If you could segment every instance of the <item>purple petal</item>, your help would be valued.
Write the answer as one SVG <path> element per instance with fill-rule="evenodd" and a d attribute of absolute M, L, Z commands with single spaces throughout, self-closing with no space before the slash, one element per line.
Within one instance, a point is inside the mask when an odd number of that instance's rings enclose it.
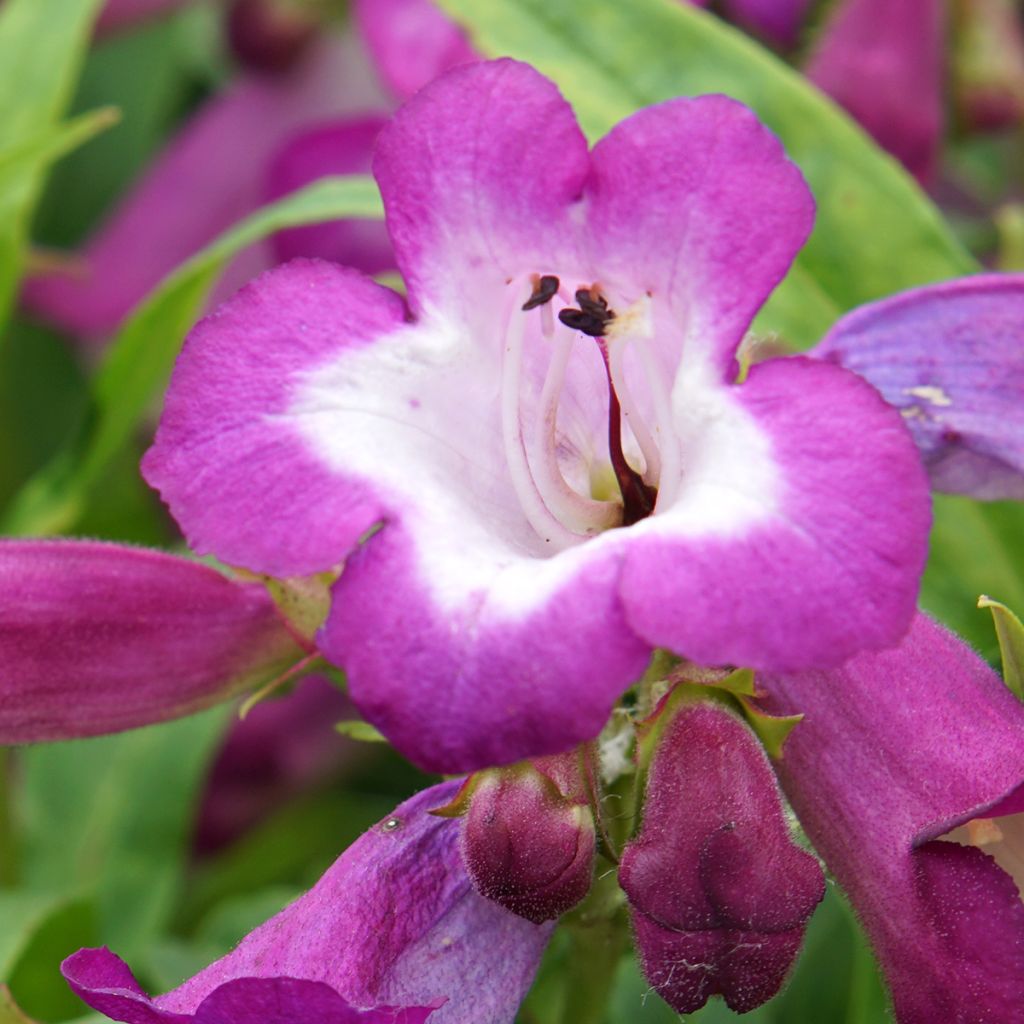
<path fill-rule="evenodd" d="M 654 646 L 669 647 L 702 664 L 735 664 L 767 669 L 836 664 L 858 651 L 898 642 L 914 615 L 919 578 L 926 558 L 930 515 L 927 482 L 914 446 L 898 415 L 862 379 L 820 361 L 794 357 L 755 365 L 745 383 L 719 392 L 695 386 L 688 392 L 690 409 L 708 403 L 703 416 L 693 415 L 681 462 L 690 479 L 673 508 L 640 524 L 628 551 L 621 589 L 631 625 Z"/>
<path fill-rule="evenodd" d="M 281 578 L 325 571 L 341 562 L 361 536 L 386 514 L 379 495 L 368 489 L 346 486 L 304 446 L 299 430 L 285 418 L 301 377 L 339 351 L 359 353 L 377 338 L 394 332 L 405 320 L 405 306 L 397 295 L 350 270 L 325 263 L 295 261 L 260 277 L 214 314 L 199 323 L 187 339 L 173 375 L 154 445 L 141 464 L 146 481 L 158 489 L 186 533 L 190 546 L 200 553 L 216 552 L 222 561 Z"/>
<path fill-rule="evenodd" d="M 812 228 L 813 202 L 799 171 L 785 157 L 778 142 L 745 107 L 722 96 L 673 101 L 641 111 L 624 121 L 596 146 L 590 159 L 572 111 L 551 84 L 526 65 L 504 60 L 469 66 L 445 75 L 404 107 L 381 135 L 373 166 L 387 207 L 388 226 L 415 312 L 438 307 L 474 326 L 500 299 L 497 292 L 518 275 L 551 270 L 571 273 L 576 284 L 597 280 L 612 293 L 652 294 L 658 324 L 674 317 L 674 329 L 656 332 L 673 343 L 662 358 L 672 373 L 681 353 L 711 360 L 717 372 L 731 376 L 732 356 L 755 312 L 782 277 Z"/>
<path fill-rule="evenodd" d="M 374 143 L 386 120 L 382 117 L 370 116 L 357 119 L 335 122 L 312 129 L 292 139 L 272 161 L 269 172 L 269 197 L 276 199 L 327 175 L 343 175 L 369 172 Z M 385 227 L 380 221 L 351 219 L 327 222 L 289 229 L 274 235 L 273 244 L 276 257 L 281 262 L 303 256 L 330 260 L 372 274 L 395 268 L 395 259 Z"/>
<path fill-rule="evenodd" d="M 247 76 L 207 103 L 182 129 L 83 249 L 84 272 L 53 272 L 35 276 L 27 284 L 22 298 L 29 309 L 74 335 L 99 340 L 112 334 L 123 319 L 168 273 L 241 218 L 259 207 L 265 198 L 265 180 L 271 156 L 299 129 L 340 112 L 341 102 L 359 102 L 343 88 L 352 72 L 345 69 L 346 53 L 334 44 L 320 43 L 296 71 L 284 76 Z"/>
<path fill-rule="evenodd" d="M 654 304 L 666 303 L 679 329 L 658 333 L 675 341 L 669 364 L 674 368 L 683 352 L 683 359 L 707 358 L 724 377 L 735 379 L 733 356 L 756 311 L 785 275 L 812 228 L 815 204 L 798 168 L 787 159 L 779 142 L 745 106 L 721 95 L 669 101 L 640 111 L 618 125 L 594 147 L 592 172 L 587 184 L 592 255 L 603 288 L 651 294 Z"/>
<path fill-rule="evenodd" d="M 813 354 L 841 364 L 868 379 L 901 413 L 924 457 L 934 489 L 985 499 L 1024 499 L 1024 354 L 1020 326 L 1024 319 L 1024 276 L 991 274 L 919 288 L 857 310 L 840 320 Z"/>
<path fill-rule="evenodd" d="M 422 1024 L 433 1015 L 434 1007 L 386 1008 L 364 1011 L 352 1008 L 329 986 L 322 983 L 287 978 L 273 979 L 243 978 L 222 985 L 203 1001 L 195 1016 L 195 1024 Z"/>
<path fill-rule="evenodd" d="M 303 655 L 262 586 L 236 582 L 201 564 L 160 553 L 94 541 L 0 541 L 0 661 L 4 669 L 0 692 L 0 743 L 23 743 L 113 732 L 185 715 L 221 701 L 256 683 L 268 681 Z"/>
<path fill-rule="evenodd" d="M 457 68 L 438 79 L 402 107 L 380 135 L 372 164 L 385 202 L 389 232 L 414 312 L 421 316 L 436 308 L 482 328 L 481 320 L 493 323 L 505 283 L 517 275 L 549 268 L 561 258 L 578 264 L 578 232 L 569 210 L 579 197 L 589 170 L 588 146 L 572 111 L 553 84 L 527 65 L 505 59 Z"/>
<path fill-rule="evenodd" d="M 915 176 L 926 183 L 934 174 L 943 127 L 944 4 L 939 0 L 843 0 L 825 26 L 806 71 L 809 77 L 854 117 L 887 150 L 902 161 Z"/>
<path fill-rule="evenodd" d="M 430 0 L 355 0 L 355 14 L 361 31 L 384 81 L 401 98 L 407 98 L 450 67 L 479 59 L 471 47 L 463 31 Z"/>
<path fill-rule="evenodd" d="M 362 1011 L 343 1000 L 333 988 L 321 982 L 284 977 L 242 978 L 226 982 L 201 1001 L 193 1013 L 182 1014 L 163 1010 L 145 994 L 126 965 L 107 949 L 82 949 L 64 961 L 62 971 L 72 990 L 88 1005 L 115 1020 L 135 1024 L 423 1024 L 433 1012 L 434 1007 L 385 1008 Z"/>
<path fill-rule="evenodd" d="M 746 725 L 717 702 L 672 704 L 687 695 L 685 689 L 669 697 L 650 728 L 660 732 L 647 777 L 641 830 L 625 850 L 618 876 L 630 902 L 645 974 L 662 996 L 680 1013 L 696 1012 L 712 994 L 721 993 L 730 1007 L 744 1013 L 776 994 L 798 951 L 804 925 L 824 894 L 824 879 L 815 859 L 791 843 L 783 816 L 777 786 L 763 749 Z"/>
<path fill-rule="evenodd" d="M 741 25 L 782 47 L 794 47 L 799 40 L 801 30 L 812 0 L 726 0 L 726 7 L 731 18 Z"/>
<path fill-rule="evenodd" d="M 1011 878 L 979 851 L 933 841 L 954 827 L 994 809 L 1024 781 L 1024 709 L 1000 680 L 968 647 L 921 615 L 902 644 L 893 650 L 857 656 L 839 671 L 761 678 L 771 697 L 765 707 L 774 712 L 807 715 L 790 736 L 778 767 L 783 787 L 815 847 L 849 895 L 874 944 L 889 982 L 899 1020 L 905 1024 L 927 1024 L 939 1020 L 1014 1020 L 1024 1000 L 1024 908 Z"/>
<path fill-rule="evenodd" d="M 330 1003 L 325 987 L 338 999 L 357 1007 L 433 1007 L 446 1000 L 430 1017 L 430 1024 L 510 1024 L 531 982 L 551 929 L 530 924 L 476 894 L 462 866 L 456 822 L 428 813 L 450 800 L 459 784 L 447 782 L 418 794 L 351 846 L 310 892 L 247 936 L 235 950 L 171 992 L 152 1000 L 142 994 L 126 966 L 106 950 L 82 951 L 65 963 L 64 971 L 76 992 L 92 1006 L 110 1014 L 109 989 L 124 989 L 117 997 L 129 1024 L 213 1024 L 204 1014 L 211 998 L 216 1006 L 237 992 L 252 1000 L 271 992 L 281 996 L 282 978 L 301 996 L 294 1024 L 320 1024 L 318 999 Z M 424 1018 L 413 1013 L 404 1019 L 411 1024 Z M 236 990 L 229 984 L 241 979 L 247 986 Z M 382 1014 L 368 1022 L 391 1020 Z"/>

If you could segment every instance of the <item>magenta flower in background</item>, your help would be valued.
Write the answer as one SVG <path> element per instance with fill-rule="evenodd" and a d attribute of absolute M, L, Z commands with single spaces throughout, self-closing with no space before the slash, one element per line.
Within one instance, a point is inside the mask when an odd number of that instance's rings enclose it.
<path fill-rule="evenodd" d="M 825 362 L 796 358 L 758 364 L 738 387 L 734 354 L 757 308 L 782 276 L 810 229 L 812 206 L 803 178 L 747 109 L 722 97 L 672 101 L 628 118 L 590 153 L 569 109 L 552 85 L 526 66 L 502 60 L 455 69 L 416 95 L 381 135 L 374 164 L 410 303 L 350 270 L 298 261 L 263 276 L 191 333 L 177 367 L 156 441 L 143 466 L 197 550 L 260 573 L 294 577 L 345 564 L 319 644 L 327 658 L 345 667 L 353 700 L 399 749 L 423 766 L 455 772 L 562 750 L 597 734 L 617 697 L 641 674 L 653 647 L 664 646 L 705 663 L 784 669 L 839 663 L 857 650 L 894 643 L 912 616 L 928 525 L 927 494 L 916 453 L 898 415 L 856 376 Z"/>
<path fill-rule="evenodd" d="M 406 99 L 446 70 L 463 63 L 479 60 L 462 29 L 443 13 L 432 0 L 354 0 L 354 14 L 361 33 L 384 83 L 399 98 Z"/>
<path fill-rule="evenodd" d="M 731 20 L 780 47 L 794 47 L 799 40 L 804 21 L 812 0 L 724 0 L 722 7 Z M 686 0 L 694 5 L 704 7 L 708 6 L 709 0 Z"/>
<path fill-rule="evenodd" d="M 193 3 L 195 0 L 107 0 L 97 20 L 97 32 L 101 33 L 133 27 L 139 23 L 169 13 Z"/>
<path fill-rule="evenodd" d="M 66 960 L 62 969 L 73 990 L 91 1007 L 128 1024 L 389 1024 L 416 1024 L 429 1018 L 430 1024 L 495 1024 L 511 1021 L 531 982 L 553 926 L 536 926 L 476 894 L 461 862 L 458 823 L 428 813 L 451 800 L 459 785 L 450 781 L 412 797 L 345 851 L 312 890 L 246 937 L 233 951 L 173 991 L 153 999 L 142 992 L 124 963 L 108 950 L 83 950 Z M 357 1016 L 354 1007 L 374 1011 Z"/>
<path fill-rule="evenodd" d="M 46 272 L 30 277 L 23 289 L 23 306 L 76 337 L 100 343 L 110 337 L 124 318 L 166 275 L 241 218 L 259 208 L 280 185 L 269 182 L 271 162 L 297 134 L 343 114 L 386 109 L 387 103 L 377 86 L 355 39 L 324 37 L 311 46 L 298 65 L 281 74 L 244 73 L 200 109 L 171 142 L 80 251 L 81 268 Z M 275 261 L 268 245 L 251 248 L 235 260 L 220 282 L 218 293 L 222 298 Z M 369 160 L 368 144 L 359 138 L 360 149 L 338 171 L 364 170 Z"/>
<path fill-rule="evenodd" d="M 1024 1001 L 1024 906 L 1021 902 L 1020 816 L 1024 809 L 1024 708 L 991 670 L 961 642 L 921 615 L 901 645 L 888 651 L 860 654 L 836 671 L 764 676 L 766 707 L 776 713 L 806 715 L 787 741 L 778 769 L 783 788 L 813 844 L 849 896 L 879 955 L 901 1024 L 929 1024 L 937 1020 L 1016 1021 Z M 952 841 L 957 838 L 993 843 L 979 849 Z M 1016 885 L 1001 863 L 1018 872 Z"/>
<path fill-rule="evenodd" d="M 340 741 L 335 724 L 354 717 L 353 707 L 336 683 L 320 675 L 306 676 L 286 698 L 259 702 L 243 719 L 233 722 L 210 769 L 195 828 L 195 850 L 203 856 L 227 846 L 279 808 L 314 787 L 324 788 L 360 763 L 364 745 Z"/>
<path fill-rule="evenodd" d="M 110 733 L 190 714 L 271 680 L 300 660 L 306 653 L 278 613 L 262 584 L 237 582 L 201 564 L 165 554 L 113 544 L 64 540 L 0 540 L 0 744 L 15 744 Z"/>
<path fill-rule="evenodd" d="M 944 126 L 943 85 L 945 4 L 938 0 L 842 0 L 816 40 L 806 71 L 808 77 L 840 104 L 888 151 L 901 160 L 918 179 L 927 184 L 935 173 Z"/>
<path fill-rule="evenodd" d="M 328 174 L 364 174 L 370 172 L 374 143 L 387 120 L 384 116 L 372 115 L 366 117 L 335 121 L 319 125 L 295 137 L 274 156 L 267 172 L 268 198 L 277 199 Z M 375 220 L 337 220 L 282 230 L 271 241 L 275 263 L 304 256 L 330 260 L 373 274 L 395 269 L 395 258 L 384 224 Z"/>

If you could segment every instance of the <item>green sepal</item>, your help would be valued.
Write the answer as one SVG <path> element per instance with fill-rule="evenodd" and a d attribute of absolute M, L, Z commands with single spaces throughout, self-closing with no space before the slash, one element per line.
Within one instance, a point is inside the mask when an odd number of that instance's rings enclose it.
<path fill-rule="evenodd" d="M 755 679 L 753 670 L 745 668 L 740 668 L 731 673 L 719 682 L 715 684 L 718 688 L 723 689 L 741 698 L 746 697 L 754 697 L 758 695 L 755 685 Z"/>
<path fill-rule="evenodd" d="M 784 743 L 792 731 L 804 718 L 803 714 L 784 716 L 774 716 L 763 711 L 746 695 L 738 695 L 746 720 L 762 744 L 769 756 L 775 759 L 782 757 Z"/>
<path fill-rule="evenodd" d="M 328 571 L 305 577 L 279 578 L 261 575 L 254 577 L 263 582 L 279 611 L 296 631 L 311 643 L 326 619 L 330 608 L 330 589 L 339 574 L 335 571 Z"/>
<path fill-rule="evenodd" d="M 1024 626 L 1016 614 L 1003 604 L 982 594 L 978 600 L 978 608 L 987 608 L 991 611 L 1000 647 L 1004 680 L 1009 689 L 1020 699 L 1024 701 Z"/>
<path fill-rule="evenodd" d="M 431 809 L 428 813 L 434 816 L 445 818 L 458 818 L 464 816 L 468 811 L 470 801 L 481 780 L 481 776 L 486 772 L 476 772 L 468 777 L 450 802 L 435 809 Z"/>

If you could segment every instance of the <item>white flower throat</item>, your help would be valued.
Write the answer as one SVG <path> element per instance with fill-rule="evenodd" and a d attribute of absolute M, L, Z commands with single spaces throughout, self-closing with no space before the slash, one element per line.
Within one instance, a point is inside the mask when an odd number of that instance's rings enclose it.
<path fill-rule="evenodd" d="M 612 527 L 633 525 L 668 502 L 663 486 L 678 480 L 678 451 L 673 436 L 670 401 L 667 385 L 650 350 L 651 299 L 647 296 L 618 316 L 598 285 L 580 286 L 572 296 L 555 275 L 532 275 L 511 281 L 505 298 L 502 382 L 502 423 L 505 452 L 515 490 L 528 521 L 545 542 L 566 548 Z M 608 386 L 607 441 L 608 461 L 619 491 L 618 500 L 600 500 L 591 494 L 583 494 L 567 482 L 557 459 L 557 415 L 573 347 L 584 335 L 603 361 Z M 542 339 L 550 354 L 538 405 L 527 417 L 523 411 L 523 349 L 531 319 L 534 329 L 529 335 Z M 627 346 L 636 352 L 647 383 L 649 411 L 640 407 L 627 384 L 624 361 Z M 632 465 L 624 452 L 624 427 L 644 465 L 639 469 Z"/>

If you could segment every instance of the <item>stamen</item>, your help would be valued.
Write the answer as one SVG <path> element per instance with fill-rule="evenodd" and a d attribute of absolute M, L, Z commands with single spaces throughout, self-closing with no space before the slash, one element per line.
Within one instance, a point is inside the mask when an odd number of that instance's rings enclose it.
<path fill-rule="evenodd" d="M 621 509 L 617 502 L 599 501 L 582 495 L 567 483 L 558 464 L 556 449 L 556 427 L 558 406 L 575 337 L 567 332 L 559 332 L 552 340 L 553 349 L 542 391 L 534 445 L 531 450 L 535 482 L 546 503 L 562 522 L 581 533 L 592 535 L 621 524 Z"/>
<path fill-rule="evenodd" d="M 527 318 L 515 308 L 518 304 L 517 287 L 511 284 L 503 313 L 505 347 L 502 365 L 501 407 L 503 440 L 507 464 L 511 475 L 514 489 L 529 523 L 545 543 L 567 547 L 577 543 L 583 538 L 565 528 L 546 505 L 537 487 L 528 462 L 519 409 L 523 345 Z"/>
<path fill-rule="evenodd" d="M 544 275 L 534 280 L 532 296 L 521 306 L 523 312 L 545 305 L 558 293 L 560 286 L 559 277 L 552 275 Z"/>
<path fill-rule="evenodd" d="M 616 339 L 608 347 L 609 365 L 611 374 L 623 414 L 629 427 L 639 446 L 645 462 L 644 481 L 652 487 L 658 487 L 661 481 L 662 473 L 661 458 L 657 442 L 651 433 L 643 416 L 627 384 L 624 361 L 626 338 Z"/>
<path fill-rule="evenodd" d="M 604 337 L 609 322 L 616 316 L 608 307 L 606 299 L 593 288 L 589 289 L 578 289 L 575 294 L 579 309 L 568 307 L 559 312 L 559 320 L 569 328 L 595 338 Z"/>
<path fill-rule="evenodd" d="M 663 375 L 650 346 L 650 339 L 639 337 L 635 340 L 634 347 L 647 380 L 655 417 L 655 426 L 661 463 L 661 469 L 658 480 L 658 504 L 664 509 L 673 503 L 681 481 L 681 462 L 679 445 L 673 419 L 670 394 Z"/>

